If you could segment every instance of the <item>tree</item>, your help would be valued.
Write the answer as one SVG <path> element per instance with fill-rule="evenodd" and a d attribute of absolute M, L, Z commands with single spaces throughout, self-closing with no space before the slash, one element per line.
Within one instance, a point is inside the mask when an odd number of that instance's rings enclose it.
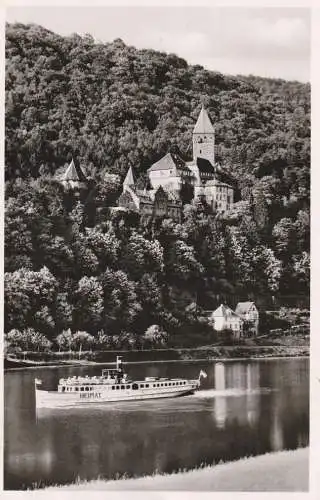
<path fill-rule="evenodd" d="M 73 336 L 71 331 L 70 328 L 67 330 L 62 331 L 56 338 L 55 341 L 59 348 L 59 353 L 61 349 L 64 350 L 68 350 L 70 353 L 73 342 Z"/>
<path fill-rule="evenodd" d="M 116 334 L 120 331 L 132 325 L 141 311 L 142 307 L 137 296 L 135 282 L 129 280 L 128 275 L 122 271 L 115 271 L 108 268 L 100 277 L 101 283 L 103 288 L 104 300 L 104 329 L 112 334 Z"/>
<path fill-rule="evenodd" d="M 79 348 L 79 358 L 80 358 L 82 350 L 91 348 L 94 342 L 94 337 L 88 333 L 84 331 L 78 331 L 73 335 L 72 340 L 72 344 L 71 344 L 75 349 Z"/>
<path fill-rule="evenodd" d="M 98 278 L 84 276 L 79 282 L 74 294 L 75 303 L 74 304 L 74 315 L 73 322 L 78 328 L 82 327 L 93 333 L 97 331 L 102 321 L 102 315 L 104 307 L 103 300 L 103 288 Z"/>
<path fill-rule="evenodd" d="M 49 350 L 52 344 L 46 337 L 32 328 L 28 328 L 21 331 L 14 329 L 10 330 L 6 336 L 6 340 L 10 346 L 17 350 L 30 351 L 35 350 L 40 351 L 40 350 L 44 351 Z"/>
<path fill-rule="evenodd" d="M 297 255 L 293 256 L 293 267 L 296 279 L 299 285 L 300 290 L 306 293 L 308 292 L 310 281 L 310 256 L 308 252 L 304 251 L 301 255 Z M 295 290 L 298 291 L 299 289 Z"/>
<path fill-rule="evenodd" d="M 31 271 L 23 269 L 18 270 L 11 273 L 5 273 L 5 306 L 6 328 L 8 330 L 15 328 L 23 328 L 27 326 L 37 325 L 41 316 L 43 321 L 46 315 L 47 326 L 54 327 L 54 323 L 50 314 L 50 309 L 55 302 L 58 284 L 57 281 L 47 268 L 43 267 L 40 271 Z"/>
<path fill-rule="evenodd" d="M 146 272 L 158 272 L 163 270 L 163 250 L 159 241 L 155 239 L 150 241 L 133 230 L 127 242 L 123 247 L 121 258 L 123 269 L 134 279 L 138 279 Z"/>
<path fill-rule="evenodd" d="M 164 330 L 163 331 L 159 325 L 153 324 L 155 325 L 150 325 L 146 331 L 145 331 L 143 339 L 145 343 L 145 345 L 152 347 L 158 346 L 162 346 L 166 344 L 168 340 L 168 335 Z"/>

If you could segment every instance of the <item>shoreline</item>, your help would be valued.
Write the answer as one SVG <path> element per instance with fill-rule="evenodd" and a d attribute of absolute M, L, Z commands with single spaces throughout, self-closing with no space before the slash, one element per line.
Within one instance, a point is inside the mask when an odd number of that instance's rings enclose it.
<path fill-rule="evenodd" d="M 221 363 L 237 361 L 261 361 L 280 360 L 303 359 L 309 359 L 310 355 L 301 354 L 303 355 L 266 356 L 236 357 L 224 358 L 220 357 L 181 359 L 156 360 L 124 361 L 125 365 L 155 364 L 168 363 L 180 363 L 213 362 L 221 362 Z M 114 362 L 103 362 L 87 361 L 79 362 L 75 361 L 65 362 L 66 363 L 48 364 L 44 363 L 40 365 L 32 365 L 28 366 L 4 368 L 4 372 L 19 371 L 29 369 L 35 370 L 34 369 L 70 367 L 80 367 L 103 366 L 110 366 L 114 365 Z"/>
<path fill-rule="evenodd" d="M 255 344 L 217 345 L 206 345 L 194 347 L 178 347 L 174 348 L 118 350 L 83 351 L 79 358 L 79 353 L 74 351 L 69 352 L 51 352 L 39 353 L 25 351 L 23 358 L 15 357 L 14 353 L 8 353 L 4 360 L 4 370 L 6 371 L 29 368 L 34 368 L 72 366 L 94 366 L 113 365 L 117 356 L 121 356 L 126 364 L 169 363 L 202 361 L 206 362 L 210 361 L 221 362 L 240 360 L 284 359 L 310 356 L 310 347 L 306 341 L 297 345 L 295 339 L 289 339 L 288 343 L 260 345 Z"/>
<path fill-rule="evenodd" d="M 100 490 L 107 491 L 158 490 L 177 491 L 226 491 L 308 491 L 309 457 L 309 447 L 268 453 L 262 455 L 254 456 L 220 464 L 212 465 L 186 471 L 180 471 L 167 474 L 156 474 L 142 477 L 113 480 L 106 480 L 100 479 L 88 481 L 81 481 L 71 484 L 45 487 L 45 491 L 66 490 L 73 491 L 90 490 L 95 491 Z"/>

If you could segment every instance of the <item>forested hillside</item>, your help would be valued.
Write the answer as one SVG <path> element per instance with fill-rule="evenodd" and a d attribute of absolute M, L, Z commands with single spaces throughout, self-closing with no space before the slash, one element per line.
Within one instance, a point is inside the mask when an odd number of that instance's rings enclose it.
<path fill-rule="evenodd" d="M 89 35 L 62 37 L 35 25 L 12 24 L 6 26 L 6 124 L 5 318 L 6 330 L 16 339 L 24 329 L 24 338 L 36 338 L 39 331 L 51 340 L 70 327 L 72 332 L 87 331 L 102 345 L 138 345 L 144 340 L 165 339 L 167 331 L 171 342 L 182 342 L 187 334 L 196 336 L 199 331 L 212 333 L 202 316 L 202 309 L 213 309 L 221 300 L 256 299 L 297 295 L 307 296 L 309 288 L 309 185 L 310 163 L 310 85 L 253 77 L 231 77 L 192 66 L 175 55 L 128 47 L 121 40 L 99 45 Z M 167 219 L 144 226 L 136 215 L 111 214 L 108 207 L 114 205 L 120 192 L 123 178 L 130 164 L 142 179 L 148 167 L 171 149 L 178 150 L 183 158 L 190 159 L 192 152 L 192 130 L 203 101 L 216 130 L 216 159 L 237 181 L 241 200 L 227 217 L 219 217 L 202 206 L 185 205 L 182 225 Z M 72 156 L 91 178 L 88 190 L 78 193 L 66 192 L 56 179 Z"/>

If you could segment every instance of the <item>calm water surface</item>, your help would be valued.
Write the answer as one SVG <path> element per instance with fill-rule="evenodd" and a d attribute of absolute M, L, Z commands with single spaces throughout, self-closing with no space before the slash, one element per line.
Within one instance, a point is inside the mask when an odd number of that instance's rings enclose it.
<path fill-rule="evenodd" d="M 59 378 L 71 375 L 100 374 L 102 367 L 65 367 L 53 369 L 19 370 L 5 372 L 4 470 L 4 489 L 23 489 L 38 485 L 71 483 L 76 479 L 114 478 L 122 475 L 135 476 L 150 474 L 156 471 L 168 473 L 183 468 L 193 468 L 205 463 L 210 464 L 222 460 L 232 460 L 248 455 L 254 455 L 282 449 L 292 449 L 308 445 L 309 439 L 309 359 L 283 359 L 279 360 L 212 362 L 197 362 L 130 365 L 126 369 L 132 377 L 156 376 L 197 378 L 200 369 L 206 369 L 208 378 L 202 382 L 202 390 L 193 395 L 172 399 L 114 403 L 71 409 L 42 409 L 36 413 L 34 399 L 34 377 L 42 377 L 44 388 L 52 389 L 56 387 Z"/>

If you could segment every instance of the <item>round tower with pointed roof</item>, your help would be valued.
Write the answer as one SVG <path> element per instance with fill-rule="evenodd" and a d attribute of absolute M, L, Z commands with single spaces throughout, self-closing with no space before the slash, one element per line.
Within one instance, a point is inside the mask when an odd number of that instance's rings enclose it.
<path fill-rule="evenodd" d="M 206 110 L 202 104 L 200 113 L 197 121 L 193 131 L 193 159 L 195 163 L 198 158 L 203 158 L 209 160 L 213 164 L 215 163 L 214 154 L 215 138 L 215 134 L 214 129 Z"/>

